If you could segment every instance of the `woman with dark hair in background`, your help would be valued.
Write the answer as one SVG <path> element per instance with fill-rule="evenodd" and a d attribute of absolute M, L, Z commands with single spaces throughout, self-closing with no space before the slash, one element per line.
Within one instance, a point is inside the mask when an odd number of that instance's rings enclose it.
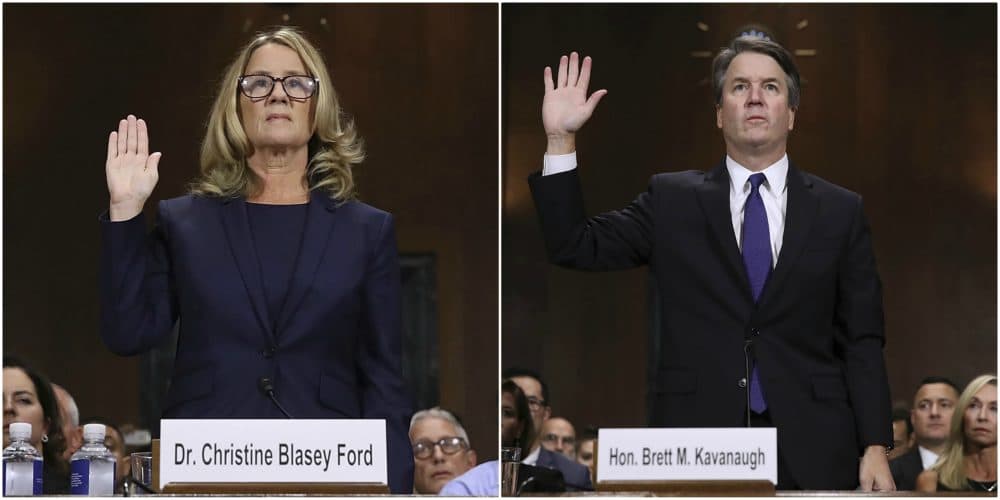
<path fill-rule="evenodd" d="M 340 107 L 326 65 L 317 49 L 297 30 L 284 27 L 254 36 L 226 69 L 210 113 L 200 158 L 200 174 L 188 195 L 159 202 L 157 229 L 147 238 L 142 211 L 157 182 L 161 153 L 150 151 L 146 121 L 129 114 L 108 137 L 106 171 L 110 200 L 108 215 L 102 217 L 101 295 L 102 339 L 118 355 L 135 355 L 152 349 L 166 339 L 180 320 L 173 379 L 163 407 L 164 418 L 241 418 L 384 419 L 386 423 L 389 485 L 393 493 L 412 493 L 413 459 L 407 432 L 411 408 L 401 380 L 401 282 L 392 215 L 357 201 L 352 168 L 364 158 L 361 141 Z"/>
<path fill-rule="evenodd" d="M 43 494 L 69 494 L 69 467 L 62 454 L 66 446 L 66 440 L 62 433 L 62 421 L 59 407 L 50 382 L 42 375 L 15 357 L 3 356 L 3 402 L 4 406 L 3 425 L 4 448 L 10 445 L 9 428 L 11 423 L 22 422 L 31 424 L 32 430 L 30 442 L 43 455 Z"/>
<path fill-rule="evenodd" d="M 923 492 L 950 491 L 962 491 L 997 492 L 997 377 L 993 375 L 981 375 L 969 383 L 959 398 L 951 422 L 951 430 L 947 447 L 935 464 L 917 477 L 917 490 Z"/>
<path fill-rule="evenodd" d="M 502 447 L 519 447 L 522 451 L 522 460 L 525 453 L 530 450 L 535 439 L 533 422 L 527 397 L 517 384 L 508 379 L 502 382 L 502 406 L 501 410 L 502 434 Z"/>

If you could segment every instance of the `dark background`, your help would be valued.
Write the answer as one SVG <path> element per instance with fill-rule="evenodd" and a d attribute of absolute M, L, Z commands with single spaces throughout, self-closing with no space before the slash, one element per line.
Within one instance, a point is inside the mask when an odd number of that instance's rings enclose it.
<path fill-rule="evenodd" d="M 649 177 L 656 172 L 711 168 L 726 155 L 708 80 L 711 58 L 744 25 L 761 22 L 789 50 L 814 50 L 796 56 L 804 84 L 800 108 L 788 144 L 789 158 L 803 169 L 863 195 L 872 229 L 878 266 L 883 281 L 887 343 L 885 350 L 893 400 L 911 401 L 917 382 L 926 375 L 942 374 L 963 385 L 980 373 L 995 372 L 997 346 L 996 5 L 705 5 L 559 6 L 506 4 L 502 14 L 503 142 L 502 363 L 539 369 L 550 384 L 553 414 L 567 417 L 577 425 L 634 426 L 646 425 L 648 306 L 648 270 L 585 274 L 548 265 L 526 177 L 541 166 L 546 145 L 540 117 L 544 66 L 558 67 L 559 56 L 574 50 L 595 59 L 590 91 L 607 87 L 609 92 L 577 138 L 583 190 L 590 214 L 621 208 L 646 188 Z"/>
<path fill-rule="evenodd" d="M 496 458 L 497 422 L 497 161 L 497 5 L 221 5 L 4 5 L 4 149 L 3 154 L 4 208 L 4 352 L 21 355 L 74 395 L 82 415 L 103 415 L 118 423 L 137 422 L 139 414 L 138 358 L 117 358 L 102 345 L 98 332 L 97 270 L 99 243 L 97 216 L 109 203 L 103 169 L 108 134 L 128 112 L 149 122 L 152 151 L 164 152 L 153 201 L 181 195 L 197 171 L 198 152 L 210 106 L 225 66 L 254 33 L 275 24 L 291 24 L 303 29 L 325 57 L 343 107 L 355 117 L 369 156 L 357 171 L 361 200 L 395 214 L 400 252 L 435 255 L 440 405 L 459 413 L 482 460 Z M 150 202 L 145 214 L 151 219 L 156 206 Z"/>

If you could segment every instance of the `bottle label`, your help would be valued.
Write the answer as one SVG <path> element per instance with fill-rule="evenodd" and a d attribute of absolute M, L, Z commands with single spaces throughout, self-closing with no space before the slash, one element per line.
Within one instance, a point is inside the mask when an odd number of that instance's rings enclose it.
<path fill-rule="evenodd" d="M 33 495 L 38 496 L 43 494 L 43 460 L 35 460 L 33 464 Z"/>
<path fill-rule="evenodd" d="M 70 469 L 70 494 L 75 495 L 87 495 L 89 492 L 89 460 L 85 459 L 71 460 Z"/>
<path fill-rule="evenodd" d="M 28 462 L 5 461 L 3 468 L 3 495 L 23 496 L 42 495 L 42 461 L 38 460 Z"/>
<path fill-rule="evenodd" d="M 70 465 L 70 494 L 75 495 L 104 496 L 112 496 L 114 491 L 115 471 L 115 460 L 97 458 L 91 459 L 83 458 L 72 461 Z"/>

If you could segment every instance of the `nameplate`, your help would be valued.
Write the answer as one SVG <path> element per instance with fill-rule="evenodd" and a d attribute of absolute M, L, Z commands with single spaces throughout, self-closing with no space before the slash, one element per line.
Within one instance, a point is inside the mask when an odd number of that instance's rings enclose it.
<path fill-rule="evenodd" d="M 599 429 L 597 456 L 597 481 L 727 480 L 767 480 L 777 484 L 777 461 L 776 428 L 632 428 L 628 429 Z"/>
<path fill-rule="evenodd" d="M 231 419 L 166 419 L 161 421 L 159 468 L 159 484 L 161 489 L 168 483 L 378 483 L 387 484 L 387 454 L 385 421 L 352 419 L 336 420 L 303 419 L 299 420 Z"/>

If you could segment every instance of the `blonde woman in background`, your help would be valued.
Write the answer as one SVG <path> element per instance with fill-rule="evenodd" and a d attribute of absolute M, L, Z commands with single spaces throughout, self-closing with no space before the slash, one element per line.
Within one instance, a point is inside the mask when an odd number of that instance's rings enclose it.
<path fill-rule="evenodd" d="M 227 69 L 210 114 L 201 153 L 200 175 L 188 195 L 159 202 L 158 227 L 147 237 L 141 212 L 156 184 L 161 153 L 150 151 L 147 124 L 131 114 L 109 135 L 106 170 L 111 206 L 102 220 L 101 296 L 102 338 L 112 352 L 135 356 L 161 343 L 180 320 L 175 369 L 162 414 L 166 418 L 372 418 L 386 419 L 389 485 L 393 493 L 412 492 L 412 460 L 407 431 L 411 410 L 401 382 L 401 322 L 400 276 L 392 215 L 356 201 L 352 169 L 364 156 L 352 123 L 343 116 L 324 61 L 315 47 L 296 29 L 280 28 L 253 37 Z"/>
<path fill-rule="evenodd" d="M 952 421 L 948 446 L 935 465 L 920 474 L 917 479 L 917 490 L 923 492 L 950 491 L 981 491 L 997 493 L 997 377 L 993 375 L 981 375 L 970 382 L 960 397 Z"/>

